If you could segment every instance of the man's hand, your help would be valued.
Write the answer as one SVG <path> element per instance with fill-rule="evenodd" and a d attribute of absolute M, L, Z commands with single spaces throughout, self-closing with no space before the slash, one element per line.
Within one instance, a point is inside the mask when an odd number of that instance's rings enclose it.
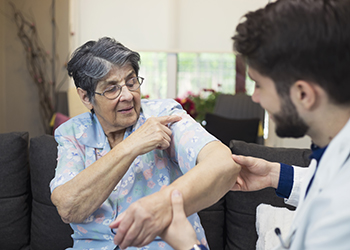
<path fill-rule="evenodd" d="M 166 242 L 175 250 L 191 249 L 195 244 L 200 244 L 196 237 L 196 234 L 192 226 L 186 217 L 184 210 L 183 199 L 182 194 L 177 190 L 173 190 L 171 199 L 172 203 L 172 209 L 173 215 L 171 223 L 167 229 L 162 232 L 159 236 Z"/>
<path fill-rule="evenodd" d="M 232 188 L 231 190 L 236 191 L 253 191 L 260 190 L 267 187 L 272 187 L 277 188 L 279 179 L 280 169 L 280 163 L 269 162 L 265 160 L 257 158 L 251 157 L 232 155 L 233 160 L 238 164 L 241 165 L 241 170 L 237 178 L 236 184 Z"/>
<path fill-rule="evenodd" d="M 161 191 L 158 192 L 143 198 L 133 203 L 127 210 L 117 217 L 115 221 L 110 224 L 110 228 L 116 229 L 116 235 L 114 238 L 114 243 L 122 249 L 130 246 L 141 247 L 146 245 L 152 242 L 156 236 L 160 234 L 171 222 L 171 208 L 170 199 L 164 199 L 164 197 L 170 197 L 170 193 L 161 193 L 169 191 Z"/>

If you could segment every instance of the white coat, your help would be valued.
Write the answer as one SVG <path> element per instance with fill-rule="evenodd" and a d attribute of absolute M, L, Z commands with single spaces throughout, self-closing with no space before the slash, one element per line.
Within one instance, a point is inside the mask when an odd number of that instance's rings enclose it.
<path fill-rule="evenodd" d="M 294 205 L 298 202 L 297 207 L 291 229 L 287 236 L 282 234 L 284 241 L 284 247 L 281 245 L 275 249 L 312 250 L 350 250 L 350 119 L 343 128 L 330 143 L 321 159 L 312 185 L 306 197 L 305 196 L 306 189 L 311 178 L 315 171 L 316 165 L 316 161 L 312 160 L 307 170 L 294 167 L 295 175 L 298 179 L 301 175 L 305 174 L 302 182 L 299 186 L 298 180 L 294 181 L 293 189 L 290 198 L 286 203 Z M 296 194 L 298 194 L 299 199 L 295 199 Z"/>

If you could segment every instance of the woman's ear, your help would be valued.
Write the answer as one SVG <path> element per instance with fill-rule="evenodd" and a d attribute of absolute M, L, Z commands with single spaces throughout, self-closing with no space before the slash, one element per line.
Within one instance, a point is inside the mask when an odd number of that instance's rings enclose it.
<path fill-rule="evenodd" d="M 291 98 L 295 105 L 299 106 L 307 110 L 310 110 L 317 106 L 318 94 L 318 90 L 316 85 L 312 83 L 305 81 L 301 80 L 297 80 L 291 88 L 290 95 L 291 93 Z"/>
<path fill-rule="evenodd" d="M 77 89 L 77 92 L 82 102 L 89 110 L 93 109 L 93 105 L 91 103 L 87 94 L 87 91 L 82 89 L 79 86 Z"/>

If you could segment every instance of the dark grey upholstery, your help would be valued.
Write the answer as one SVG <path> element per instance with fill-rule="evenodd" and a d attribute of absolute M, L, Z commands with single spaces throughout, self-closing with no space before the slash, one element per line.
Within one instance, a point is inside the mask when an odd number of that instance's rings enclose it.
<path fill-rule="evenodd" d="M 198 214 L 201 220 L 202 225 L 205 230 L 207 240 L 211 250 L 216 250 L 223 249 L 226 244 L 226 205 L 226 200 L 225 196 L 213 205 L 199 212 Z"/>
<path fill-rule="evenodd" d="M 12 250 L 25 249 L 29 248 L 30 214 L 31 202 L 29 188 L 29 175 L 28 152 L 28 132 L 16 132 L 10 133 L 0 134 L 0 249 Z"/>
<path fill-rule="evenodd" d="M 31 188 L 33 199 L 31 226 L 31 248 L 34 250 L 42 250 L 46 249 L 55 250 L 65 249 L 73 244 L 72 240 L 70 236 L 73 232 L 69 225 L 63 223 L 58 213 L 56 208 L 52 203 L 50 198 L 51 194 L 49 186 L 50 181 L 54 178 L 55 172 L 57 153 L 57 144 L 53 137 L 49 135 L 44 135 L 30 139 L 30 147 L 29 151 L 31 184 Z"/>
<path fill-rule="evenodd" d="M 231 153 L 239 155 L 252 156 L 264 159 L 269 161 L 276 162 L 280 162 L 291 165 L 301 166 L 305 167 L 309 165 L 310 160 L 309 157 L 311 153 L 310 149 L 285 148 L 271 147 L 249 143 L 241 142 L 243 141 L 231 140 L 230 145 Z"/>
<path fill-rule="evenodd" d="M 0 249 L 9 250 L 62 250 L 72 245 L 72 240 L 70 236 L 72 231 L 69 225 L 63 223 L 50 199 L 51 194 L 49 187 L 49 183 L 53 177 L 56 165 L 57 149 L 57 145 L 53 136 L 45 135 L 30 139 L 29 156 L 28 153 L 28 133 L 24 132 L 14 132 L 12 133 L 0 134 L 0 240 Z"/>

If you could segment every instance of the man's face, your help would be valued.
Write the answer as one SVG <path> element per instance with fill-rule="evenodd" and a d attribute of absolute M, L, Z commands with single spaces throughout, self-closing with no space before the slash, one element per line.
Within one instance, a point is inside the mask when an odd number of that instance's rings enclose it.
<path fill-rule="evenodd" d="M 299 115 L 298 112 L 289 95 L 283 96 L 283 97 L 278 94 L 274 83 L 272 79 L 268 77 L 262 75 L 257 71 L 250 67 L 248 71 L 250 77 L 255 83 L 255 90 L 252 99 L 255 102 L 260 104 L 263 108 L 267 110 L 271 118 L 276 124 L 276 134 L 281 137 L 291 137 L 296 138 L 303 137 L 306 133 L 308 131 L 309 127 Z"/>

